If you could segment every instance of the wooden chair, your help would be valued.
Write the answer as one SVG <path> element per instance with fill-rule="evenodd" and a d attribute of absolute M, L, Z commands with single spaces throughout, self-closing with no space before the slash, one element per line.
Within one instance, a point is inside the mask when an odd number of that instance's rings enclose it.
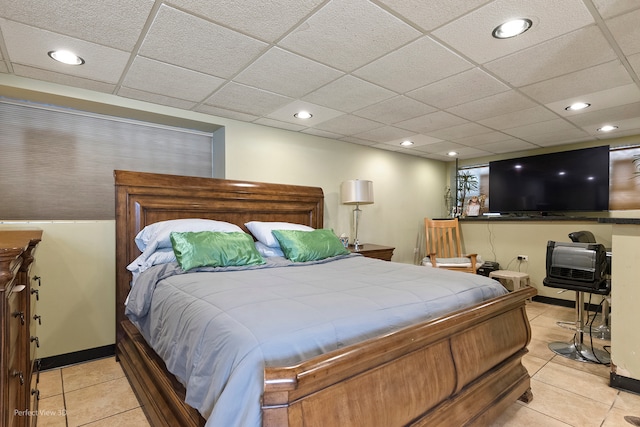
<path fill-rule="evenodd" d="M 477 254 L 462 254 L 459 223 L 457 218 L 452 219 L 436 220 L 425 218 L 426 244 L 426 255 L 432 267 L 472 273 L 477 273 Z"/>

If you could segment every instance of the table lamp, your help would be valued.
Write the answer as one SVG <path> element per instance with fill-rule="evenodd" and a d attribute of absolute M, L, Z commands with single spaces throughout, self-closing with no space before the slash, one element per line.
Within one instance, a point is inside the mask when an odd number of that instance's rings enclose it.
<path fill-rule="evenodd" d="M 355 250 L 359 250 L 360 243 L 358 239 L 358 228 L 361 210 L 358 205 L 365 204 L 371 204 L 374 202 L 373 195 L 373 185 L 371 180 L 347 180 L 341 184 L 341 202 L 344 204 L 350 204 L 356 206 L 353 211 L 353 224 L 355 232 L 353 243 Z"/>

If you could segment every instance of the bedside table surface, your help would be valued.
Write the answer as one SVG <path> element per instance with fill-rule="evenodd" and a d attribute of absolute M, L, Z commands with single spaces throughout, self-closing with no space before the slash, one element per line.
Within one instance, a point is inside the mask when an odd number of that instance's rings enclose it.
<path fill-rule="evenodd" d="M 390 261 L 392 256 L 395 249 L 394 247 L 387 246 L 367 243 L 359 245 L 359 251 L 356 251 L 353 245 L 349 245 L 348 249 L 353 253 L 358 253 L 366 257 L 381 259 L 386 261 Z"/>

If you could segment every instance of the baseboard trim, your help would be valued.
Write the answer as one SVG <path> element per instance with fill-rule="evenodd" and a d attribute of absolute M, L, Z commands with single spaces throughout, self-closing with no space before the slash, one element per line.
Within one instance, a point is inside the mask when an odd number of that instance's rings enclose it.
<path fill-rule="evenodd" d="M 557 298 L 542 296 L 534 296 L 532 299 L 533 301 L 552 305 L 561 306 L 571 308 L 575 308 L 575 300 L 568 300 Z M 588 303 L 588 296 L 585 296 L 585 310 L 588 310 L 590 312 L 601 312 L 600 304 Z M 610 309 L 611 312 L 614 311 Z"/>
<path fill-rule="evenodd" d="M 640 380 L 635 379 L 618 375 L 614 373 L 610 373 L 610 386 L 617 389 L 634 393 L 640 394 Z"/>
<path fill-rule="evenodd" d="M 115 344 L 94 348 L 53 356 L 42 358 L 40 360 L 40 370 L 47 370 L 76 364 L 102 358 L 109 357 L 115 355 Z"/>

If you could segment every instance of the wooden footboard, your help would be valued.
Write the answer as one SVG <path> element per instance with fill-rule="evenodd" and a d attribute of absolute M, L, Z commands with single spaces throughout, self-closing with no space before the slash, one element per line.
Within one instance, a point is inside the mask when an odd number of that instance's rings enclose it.
<path fill-rule="evenodd" d="M 394 333 L 312 359 L 294 367 L 266 369 L 263 415 L 263 426 L 358 426 L 379 425 L 392 426 L 415 425 L 485 425 L 519 397 L 529 392 L 529 375 L 520 362 L 530 338 L 530 329 L 525 310 L 525 299 L 535 295 L 535 288 L 526 288 L 478 306 L 410 327 Z"/>
<path fill-rule="evenodd" d="M 520 362 L 530 338 L 530 329 L 525 310 L 525 300 L 536 294 L 534 288 L 525 288 L 472 308 L 403 329 L 394 333 L 316 357 L 293 367 L 269 368 L 265 369 L 265 389 L 263 399 L 263 427 L 354 426 L 384 425 L 389 427 L 409 425 L 424 426 L 487 425 L 518 398 L 529 397 L 529 375 Z M 164 364 L 147 344 L 134 326 L 126 320 L 123 325 L 125 336 L 117 345 L 117 355 L 147 415 L 153 426 L 202 426 L 206 422 L 195 410 L 184 403 L 185 388 L 166 370 Z"/>

